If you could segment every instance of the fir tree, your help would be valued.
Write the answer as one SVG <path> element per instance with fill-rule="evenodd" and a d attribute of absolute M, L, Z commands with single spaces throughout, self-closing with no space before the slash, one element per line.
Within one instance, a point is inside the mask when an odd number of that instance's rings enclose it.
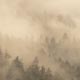
<path fill-rule="evenodd" d="M 46 71 L 44 66 L 42 66 L 40 70 L 40 80 L 45 80 L 45 75 Z"/>
<path fill-rule="evenodd" d="M 26 75 L 28 80 L 39 80 L 39 69 L 38 62 L 39 62 L 37 57 L 36 57 L 32 64 L 31 64 L 27 70 Z"/>
<path fill-rule="evenodd" d="M 20 61 L 18 57 L 16 57 L 15 61 L 14 59 L 9 69 L 7 76 L 7 80 L 25 80 L 25 74 L 22 62 Z"/>
<path fill-rule="evenodd" d="M 44 80 L 53 80 L 53 76 L 51 71 L 49 67 L 48 70 L 46 72 L 46 79 Z"/>

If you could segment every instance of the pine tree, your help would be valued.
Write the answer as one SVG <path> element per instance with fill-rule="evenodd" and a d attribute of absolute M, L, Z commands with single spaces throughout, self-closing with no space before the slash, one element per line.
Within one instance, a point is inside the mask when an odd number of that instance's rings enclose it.
<path fill-rule="evenodd" d="M 39 80 L 40 75 L 38 63 L 39 62 L 37 57 L 36 57 L 33 62 L 29 67 L 27 70 L 26 75 L 28 77 L 25 77 L 29 80 Z"/>
<path fill-rule="evenodd" d="M 46 79 L 44 80 L 53 80 L 53 76 L 51 71 L 49 67 L 48 70 L 46 72 Z"/>
<path fill-rule="evenodd" d="M 26 79 L 29 80 L 53 80 L 53 76 L 50 69 L 46 70 L 47 69 L 43 66 L 40 67 L 39 65 L 39 61 L 37 57 L 36 57 L 33 62 L 29 67 L 26 72 Z"/>
<path fill-rule="evenodd" d="M 19 60 L 19 57 L 16 57 L 15 61 L 14 59 L 8 71 L 7 78 L 7 80 L 24 80 L 25 78 L 25 74 L 22 62 Z"/>
<path fill-rule="evenodd" d="M 46 78 L 46 74 L 45 76 L 46 70 L 44 66 L 42 66 L 40 70 L 40 80 L 45 80 Z"/>

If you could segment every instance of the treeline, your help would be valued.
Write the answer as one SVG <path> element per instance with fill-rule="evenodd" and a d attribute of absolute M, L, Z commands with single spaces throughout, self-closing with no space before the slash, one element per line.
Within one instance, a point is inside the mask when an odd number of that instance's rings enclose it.
<path fill-rule="evenodd" d="M 24 69 L 23 63 L 19 60 L 19 57 L 18 57 L 14 60 L 13 61 L 11 64 L 11 65 L 8 70 L 6 78 L 8 78 L 5 80 L 53 80 L 53 76 L 51 70 L 48 68 L 47 70 L 44 66 L 40 67 L 38 64 L 38 60 L 36 57 L 35 59 L 31 65 L 25 70 Z"/>
<path fill-rule="evenodd" d="M 10 62 L 10 60 L 9 62 L 10 56 L 7 52 L 3 54 L 0 50 L 0 80 L 53 80 L 53 76 L 51 71 L 48 67 L 48 69 L 43 66 L 39 66 L 39 61 L 37 57 L 36 57 L 32 63 L 26 68 L 24 70 L 24 65 L 20 59 L 18 58 L 20 57 L 16 57 L 13 61 Z"/>
<path fill-rule="evenodd" d="M 26 65 L 28 66 L 24 68 L 24 64 L 22 62 L 19 58 L 18 56 L 13 60 L 12 61 L 8 59 L 12 59 L 9 57 L 11 57 L 7 52 L 7 51 L 3 54 L 0 49 L 0 80 L 80 80 L 80 64 L 72 65 L 67 61 L 65 63 L 62 59 L 58 59 L 60 60 L 56 63 L 58 63 L 60 68 L 63 72 L 64 69 L 65 73 L 64 74 L 61 72 L 57 70 L 57 71 L 58 72 L 54 73 L 49 69 L 51 68 L 46 68 L 45 66 L 41 66 L 39 65 L 39 61 L 37 57 L 36 57 L 30 65 Z"/>

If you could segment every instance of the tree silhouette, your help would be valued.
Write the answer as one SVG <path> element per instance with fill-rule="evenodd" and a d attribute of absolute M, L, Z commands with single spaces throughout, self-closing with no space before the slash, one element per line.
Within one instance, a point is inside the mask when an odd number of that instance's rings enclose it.
<path fill-rule="evenodd" d="M 46 78 L 46 74 L 45 76 L 46 70 L 44 66 L 42 66 L 40 70 L 40 76 L 41 80 L 45 80 Z"/>
<path fill-rule="evenodd" d="M 31 80 L 52 80 L 53 78 L 52 74 L 50 69 L 46 70 L 47 69 L 43 66 L 40 67 L 39 64 L 38 58 L 36 57 L 33 62 L 29 67 L 26 72 L 26 79 Z"/>
<path fill-rule="evenodd" d="M 28 80 L 38 80 L 39 78 L 39 69 L 38 62 L 39 62 L 37 57 L 36 57 L 33 62 L 29 67 L 27 70 L 26 75 Z"/>
<path fill-rule="evenodd" d="M 53 80 L 53 76 L 51 71 L 49 67 L 48 70 L 46 72 L 46 79 L 44 80 Z"/>
<path fill-rule="evenodd" d="M 22 62 L 19 60 L 19 57 L 16 57 L 15 61 L 14 59 L 8 71 L 7 78 L 7 80 L 24 80 L 25 78 L 25 74 Z"/>

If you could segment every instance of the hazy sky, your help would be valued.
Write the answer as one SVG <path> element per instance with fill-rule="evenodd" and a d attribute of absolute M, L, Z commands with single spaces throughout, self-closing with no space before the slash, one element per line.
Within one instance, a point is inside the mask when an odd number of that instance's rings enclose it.
<path fill-rule="evenodd" d="M 38 11 L 38 12 L 42 10 L 43 12 L 46 8 L 46 10 L 54 12 L 56 11 L 57 12 L 61 12 L 66 14 L 70 14 L 71 16 L 74 15 L 78 18 L 80 15 L 80 1 L 78 0 L 46 0 L 48 1 L 44 0 L 33 0 L 35 1 L 31 0 L 13 0 L 15 1 L 11 0 L 0 0 L 0 30 L 2 33 L 6 33 L 10 35 L 12 34 L 18 37 L 18 36 L 21 37 L 25 37 L 26 32 L 28 35 L 28 33 L 32 35 L 34 34 L 35 36 L 38 32 L 39 35 L 40 33 L 39 31 L 43 29 L 39 28 L 39 25 L 35 24 L 37 25 L 34 24 L 33 28 L 32 25 L 33 23 L 28 20 L 28 17 L 25 21 L 23 18 L 16 18 L 16 15 L 14 15 L 18 12 L 16 12 L 17 8 L 19 10 L 21 10 L 21 8 L 19 5 L 20 2 L 24 4 L 22 5 L 26 5 L 27 3 L 27 6 L 21 6 L 24 7 L 23 9 L 22 7 L 22 11 L 19 12 L 23 15 L 25 14 L 21 12 L 27 11 L 26 10 L 29 12 L 30 11 L 34 11 L 32 12 Z M 23 10 L 24 9 L 24 11 Z"/>
<path fill-rule="evenodd" d="M 62 14 L 70 15 L 71 17 L 73 17 L 73 19 L 76 19 L 77 21 L 78 26 L 80 25 L 80 0 L 0 0 L 0 31 L 1 33 L 10 35 L 11 37 L 13 34 L 16 37 L 24 38 L 26 36 L 31 39 L 30 40 L 34 39 L 36 41 L 40 35 L 44 33 L 43 26 L 42 27 L 40 23 L 38 24 L 38 23 L 36 23 L 34 20 L 34 19 L 32 21 L 31 18 L 29 16 L 34 16 L 34 14 L 37 15 L 37 14 L 42 14 L 43 12 L 47 11 L 47 12 L 52 12 L 56 14 L 58 14 L 58 13 L 62 13 Z M 16 49 L 18 49 L 19 53 L 17 52 L 20 55 L 21 54 L 22 56 L 26 57 L 26 54 L 22 54 L 25 53 L 25 51 L 26 49 L 24 48 L 25 47 L 25 43 L 23 44 L 22 40 L 21 42 L 19 42 L 17 41 L 17 44 L 16 43 L 15 44 L 13 42 L 9 44 L 9 42 L 6 42 L 8 47 L 9 46 L 9 50 L 11 48 L 12 51 L 11 52 L 16 51 Z M 31 58 L 30 57 L 28 57 L 29 56 L 29 54 L 27 55 L 28 58 L 30 58 L 30 59 L 33 57 L 34 53 L 36 52 L 37 53 L 36 49 L 34 49 L 35 48 L 33 43 L 28 44 L 31 46 L 29 46 L 30 49 L 29 50 L 27 50 L 27 53 L 33 53 L 33 54 L 30 54 Z M 74 28 L 73 31 L 74 31 L 73 35 L 80 37 L 79 34 L 80 34 L 80 27 Z M 60 26 L 63 26 L 59 24 L 57 24 L 57 27 L 59 27 L 59 30 L 58 31 L 54 30 L 55 32 L 60 32 L 60 33 L 64 31 L 64 29 L 62 29 L 63 27 L 61 27 L 61 29 L 60 29 Z M 55 20 L 54 21 L 52 21 L 52 24 L 55 25 L 56 23 Z M 63 31 L 60 31 L 63 30 Z M 35 13 L 33 14 L 33 13 Z M 3 42 L 5 44 L 5 43 Z M 21 43 L 22 42 L 22 44 Z M 22 45 L 23 44 L 23 46 Z M 16 46 L 16 45 L 18 45 Z M 13 48 L 13 47 L 15 47 Z M 15 54 L 16 55 L 16 53 Z M 34 22 L 35 22 L 35 23 Z M 65 28 L 65 27 L 64 27 Z M 71 30 L 72 31 L 72 30 Z M 58 33 L 59 34 L 59 33 Z M 56 35 L 56 34 L 55 34 Z M 33 46 L 32 45 L 33 45 Z M 37 47 L 36 47 L 37 48 Z M 25 50 L 24 49 L 25 49 Z M 21 52 L 22 51 L 22 52 Z M 27 58 L 26 59 L 27 59 Z"/>

